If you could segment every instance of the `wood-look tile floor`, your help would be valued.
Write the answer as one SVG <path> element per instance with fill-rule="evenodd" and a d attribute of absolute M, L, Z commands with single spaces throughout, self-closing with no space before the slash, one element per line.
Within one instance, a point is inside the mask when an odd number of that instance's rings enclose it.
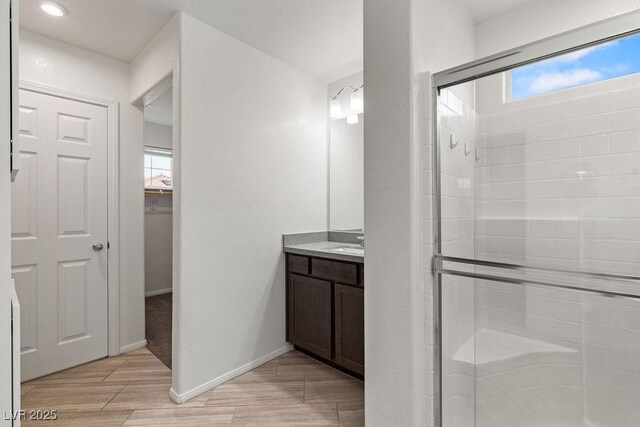
<path fill-rule="evenodd" d="M 168 425 L 217 426 L 364 426 L 364 388 L 363 383 L 316 361 L 297 351 L 291 351 L 181 405 L 174 404 L 168 394 L 171 383 L 171 371 L 147 349 L 143 348 L 117 357 L 99 360 L 22 384 L 22 409 L 56 409 L 60 417 L 55 421 L 23 421 L 23 425 L 106 426 L 145 426 Z"/>

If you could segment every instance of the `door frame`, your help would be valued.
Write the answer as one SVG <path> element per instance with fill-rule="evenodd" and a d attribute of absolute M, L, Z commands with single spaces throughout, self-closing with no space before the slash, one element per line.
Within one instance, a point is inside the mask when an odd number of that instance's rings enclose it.
<path fill-rule="evenodd" d="M 20 90 L 29 91 L 107 108 L 107 127 L 108 131 L 107 140 L 108 147 L 107 162 L 108 176 L 107 207 L 107 215 L 108 219 L 107 228 L 107 314 L 108 357 L 120 355 L 119 333 L 119 204 L 119 102 L 82 94 L 45 85 L 20 80 L 19 85 Z"/>

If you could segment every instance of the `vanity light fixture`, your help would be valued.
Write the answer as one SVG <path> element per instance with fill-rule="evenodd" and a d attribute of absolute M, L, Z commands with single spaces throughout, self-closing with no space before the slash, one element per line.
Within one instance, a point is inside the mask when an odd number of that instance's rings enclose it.
<path fill-rule="evenodd" d="M 358 114 L 363 113 L 364 110 L 363 93 L 364 84 L 357 88 L 350 86 L 346 86 L 340 89 L 335 96 L 330 99 L 329 108 L 330 117 L 333 119 L 343 117 L 343 113 L 340 99 L 339 98 L 342 93 L 345 89 L 351 89 L 352 91 L 350 98 L 350 105 L 348 113 L 346 114 L 347 118 L 347 123 L 352 124 L 358 123 Z"/>
<path fill-rule="evenodd" d="M 350 94 L 350 109 L 352 113 L 358 114 L 362 113 L 364 110 L 363 96 L 362 87 L 361 87 Z"/>
<path fill-rule="evenodd" d="M 68 13 L 67 9 L 63 6 L 55 2 L 51 1 L 41 1 L 40 6 L 41 10 L 50 15 L 57 17 L 61 17 L 67 15 Z"/>
<path fill-rule="evenodd" d="M 334 119 L 339 117 L 342 116 L 342 112 L 341 103 L 339 99 L 338 99 L 333 98 L 330 102 L 330 117 Z"/>

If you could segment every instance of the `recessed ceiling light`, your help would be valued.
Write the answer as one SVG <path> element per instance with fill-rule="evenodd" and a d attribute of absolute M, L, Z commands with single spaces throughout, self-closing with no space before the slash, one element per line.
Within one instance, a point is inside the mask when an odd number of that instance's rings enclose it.
<path fill-rule="evenodd" d="M 68 13 L 67 9 L 63 6 L 59 4 L 52 1 L 42 1 L 40 5 L 41 10 L 50 15 L 57 17 L 62 17 Z"/>

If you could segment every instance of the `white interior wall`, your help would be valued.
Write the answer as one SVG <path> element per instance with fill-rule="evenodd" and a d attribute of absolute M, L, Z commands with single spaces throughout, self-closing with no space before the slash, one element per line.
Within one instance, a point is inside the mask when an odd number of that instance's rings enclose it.
<path fill-rule="evenodd" d="M 0 339 L 0 347 L 0 411 L 4 414 L 10 414 L 12 409 L 11 318 L 10 290 L 11 268 L 11 193 L 9 167 L 9 151 L 8 142 L 10 138 L 10 103 L 8 102 L 10 85 L 10 73 L 9 54 L 10 50 L 9 35 L 9 0 L 1 0 L 0 6 L 0 48 L 0 98 L 5 101 L 0 103 L 0 129 L 3 146 L 0 152 L 0 165 L 3 165 L 0 180 L 0 239 Z M 11 417 L 2 416 L 0 420 L 0 426 L 8 426 L 12 425 Z"/>
<path fill-rule="evenodd" d="M 143 191 L 143 150 L 142 146 L 143 118 L 142 112 L 130 104 L 129 79 L 129 65 L 30 33 L 21 30 L 20 37 L 20 80 L 120 102 L 120 268 L 120 348 L 127 348 L 145 343 L 144 313 L 144 285 L 143 210 L 144 206 Z"/>
<path fill-rule="evenodd" d="M 365 105 L 365 228 L 367 235 L 365 262 L 365 363 L 367 372 L 365 386 L 365 424 L 369 426 L 407 425 L 420 425 L 423 418 L 421 397 L 423 393 L 420 375 L 420 360 L 425 350 L 422 337 L 421 298 L 419 236 L 419 169 L 411 160 L 420 156 L 417 142 L 412 137 L 413 90 L 412 67 L 411 0 L 384 0 L 364 3 L 364 63 L 367 98 Z"/>
<path fill-rule="evenodd" d="M 640 0 L 537 0 L 481 23 L 477 26 L 476 33 L 477 52 L 478 58 L 493 54 L 567 31 L 640 8 Z"/>
<path fill-rule="evenodd" d="M 282 233 L 327 229 L 327 117 L 325 84 L 187 15 L 181 15 L 179 85 L 179 141 L 174 149 L 176 175 L 174 203 L 179 214 L 173 224 L 180 230 L 176 235 L 174 273 L 174 380 L 171 395 L 178 400 L 187 399 L 252 366 L 290 349 L 285 340 L 285 269 L 282 248 Z"/>
<path fill-rule="evenodd" d="M 145 296 L 147 297 L 172 292 L 172 267 L 173 221 L 172 196 L 146 195 L 145 200 Z"/>
<path fill-rule="evenodd" d="M 414 31 L 414 59 L 417 72 L 429 72 L 434 73 L 473 60 L 476 56 L 475 23 L 463 0 L 415 0 L 413 25 Z"/>
<path fill-rule="evenodd" d="M 144 121 L 144 145 L 162 148 L 171 149 L 173 148 L 172 133 L 173 131 L 172 126 L 170 126 Z"/>
<path fill-rule="evenodd" d="M 130 84 L 130 100 L 137 101 L 156 85 L 172 73 L 177 63 L 177 58 L 179 46 L 179 14 L 176 14 L 148 44 L 137 56 L 131 63 Z"/>
<path fill-rule="evenodd" d="M 149 296 L 172 292 L 172 246 L 173 238 L 172 234 L 173 224 L 172 196 L 146 195 L 145 200 L 145 295 Z M 172 127 L 150 122 L 144 122 L 144 145 L 172 149 Z"/>

